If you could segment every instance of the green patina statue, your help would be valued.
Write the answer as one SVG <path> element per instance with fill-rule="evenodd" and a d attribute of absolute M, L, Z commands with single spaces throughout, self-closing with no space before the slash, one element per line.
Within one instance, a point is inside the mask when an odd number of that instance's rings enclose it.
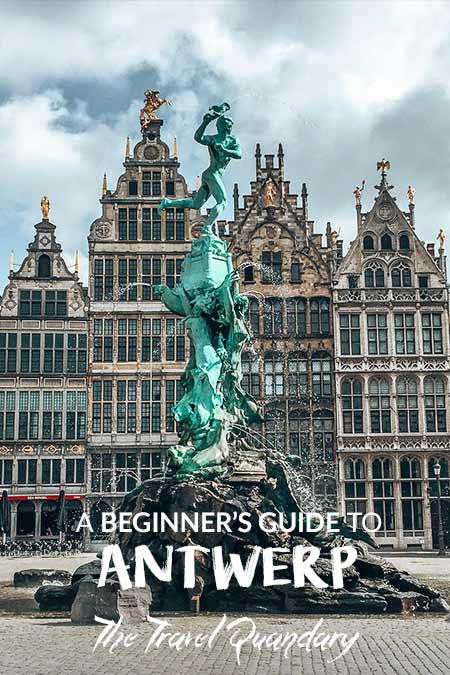
<path fill-rule="evenodd" d="M 217 202 L 204 225 L 200 236 L 195 240 L 183 263 L 179 284 L 172 288 L 162 285 L 154 289 L 161 293 L 162 300 L 168 309 L 185 318 L 192 346 L 192 355 L 182 378 L 184 396 L 174 407 L 174 414 L 181 427 L 179 444 L 168 451 L 170 461 L 180 473 L 190 473 L 200 469 L 214 471 L 226 469 L 231 445 L 235 446 L 249 424 L 261 419 L 256 402 L 241 388 L 241 352 L 250 338 L 244 319 L 248 303 L 247 298 L 238 293 L 238 274 L 233 270 L 231 258 L 225 243 L 214 232 L 214 223 L 226 205 L 226 194 L 222 176 L 231 158 L 241 158 L 241 149 L 237 140 L 231 133 L 232 119 L 223 115 L 230 108 L 226 103 L 220 106 L 212 106 L 193 137 L 200 143 L 208 146 L 211 160 L 210 165 L 202 174 L 202 185 L 193 199 L 162 199 L 159 210 L 171 207 L 199 209 L 212 194 Z M 204 134 L 207 125 L 216 118 L 218 134 L 210 137 Z"/>

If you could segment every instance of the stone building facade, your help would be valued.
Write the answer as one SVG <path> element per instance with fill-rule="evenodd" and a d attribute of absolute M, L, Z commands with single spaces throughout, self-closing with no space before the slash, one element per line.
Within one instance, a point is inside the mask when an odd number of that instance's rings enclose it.
<path fill-rule="evenodd" d="M 380 516 L 381 528 L 376 536 L 380 546 L 400 549 L 429 548 L 436 544 L 437 524 L 437 490 L 433 467 L 438 460 L 441 465 L 444 527 L 446 540 L 449 545 L 450 497 L 449 485 L 450 433 L 448 403 L 450 381 L 449 360 L 449 314 L 443 236 L 436 253 L 434 244 L 425 244 L 416 236 L 414 218 L 414 190 L 408 189 L 409 209 L 402 211 L 392 194 L 387 175 L 387 162 L 379 162 L 382 173 L 374 205 L 367 214 L 362 212 L 361 195 L 356 193 L 357 234 L 345 257 L 334 261 L 334 329 L 336 337 L 337 451 L 339 470 L 339 505 L 343 512 L 375 512 Z"/>
<path fill-rule="evenodd" d="M 63 258 L 60 244 L 55 240 L 55 226 L 49 221 L 47 211 L 41 222 L 35 225 L 36 232 L 33 242 L 29 244 L 26 256 L 16 272 L 11 258 L 9 281 L 1 297 L 0 318 L 0 490 L 7 490 L 11 506 L 11 539 L 49 539 L 56 537 L 57 501 L 60 490 L 64 488 L 68 503 L 68 536 L 74 536 L 73 527 L 81 515 L 86 488 L 86 388 L 88 325 L 88 304 L 87 291 L 80 282 L 76 263 L 72 272 Z"/>
<path fill-rule="evenodd" d="M 168 208 L 160 215 L 156 209 L 162 197 L 190 197 L 185 180 L 180 172 L 175 143 L 173 154 L 160 135 L 162 120 L 154 119 L 148 125 L 141 140 L 131 153 L 127 142 L 124 170 L 114 190 L 109 191 L 104 179 L 101 216 L 92 224 L 89 236 L 89 284 L 91 304 L 90 327 L 88 405 L 88 505 L 94 526 L 98 530 L 101 512 L 109 509 L 140 481 L 151 477 L 163 468 L 165 449 L 176 442 L 176 425 L 172 413 L 173 404 L 181 397 L 180 377 L 185 367 L 189 351 L 184 323 L 165 308 L 153 287 L 158 284 L 173 286 L 178 282 L 182 261 L 201 220 L 199 213 Z"/>
<path fill-rule="evenodd" d="M 326 244 L 322 240 L 322 235 L 314 231 L 314 222 L 309 218 L 307 187 L 302 185 L 300 203 L 284 174 L 284 152 L 280 143 L 277 156 L 267 154 L 262 161 L 259 143 L 256 148 L 256 177 L 251 183 L 250 194 L 244 196 L 242 205 L 237 185 L 234 189 L 234 222 L 229 224 L 230 249 L 240 277 L 241 290 L 249 299 L 248 323 L 253 337 L 251 349 L 243 354 L 243 385 L 262 405 L 265 419 L 262 429 L 254 431 L 264 435 L 267 445 L 290 457 L 305 483 L 310 486 L 313 503 L 334 507 L 336 498 L 334 420 L 333 349 L 331 308 L 330 271 L 331 239 L 336 236 L 327 224 Z"/>

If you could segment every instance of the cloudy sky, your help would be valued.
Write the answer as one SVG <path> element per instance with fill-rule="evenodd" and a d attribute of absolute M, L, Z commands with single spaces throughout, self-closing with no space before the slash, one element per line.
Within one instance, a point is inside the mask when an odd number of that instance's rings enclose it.
<path fill-rule="evenodd" d="M 48 193 L 52 203 L 51 219 L 58 227 L 58 235 L 70 263 L 80 248 L 83 274 L 86 279 L 87 236 L 91 222 L 100 215 L 99 197 L 103 172 L 107 171 L 110 188 L 121 173 L 126 136 L 139 141 L 138 111 L 146 88 L 158 89 L 174 103 L 163 111 L 165 139 L 177 136 L 182 170 L 191 188 L 206 162 L 204 149 L 192 143 L 192 131 L 209 105 L 226 100 L 232 103 L 235 128 L 244 150 L 244 159 L 229 166 L 228 187 L 237 180 L 244 195 L 254 174 L 254 146 L 260 141 L 263 153 L 275 153 L 279 142 L 284 144 L 287 176 L 294 191 L 307 181 L 310 197 L 310 216 L 322 232 L 328 219 L 349 243 L 355 228 L 353 189 L 364 177 L 367 181 L 362 205 L 368 209 L 373 202 L 377 160 L 386 157 L 391 160 L 391 179 L 400 205 L 405 209 L 407 184 L 416 187 L 416 215 L 418 234 L 433 240 L 441 226 L 450 229 L 450 3 L 426 1 L 302 1 L 124 0 L 86 1 L 0 0 L 2 35 L 0 46 L 0 230 L 1 234 L 0 279 L 6 281 L 9 251 L 14 248 L 18 262 L 34 232 L 33 226 L 40 218 L 40 196 Z"/>

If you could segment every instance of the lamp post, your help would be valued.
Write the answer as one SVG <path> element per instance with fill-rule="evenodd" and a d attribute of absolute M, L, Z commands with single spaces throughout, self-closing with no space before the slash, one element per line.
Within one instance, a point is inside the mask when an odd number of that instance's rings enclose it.
<path fill-rule="evenodd" d="M 441 465 L 437 461 L 433 468 L 436 479 L 437 491 L 438 520 L 438 541 L 439 551 L 438 555 L 442 557 L 446 557 L 446 553 L 444 545 L 444 535 L 442 519 L 441 500 L 441 486 L 440 481 Z"/>

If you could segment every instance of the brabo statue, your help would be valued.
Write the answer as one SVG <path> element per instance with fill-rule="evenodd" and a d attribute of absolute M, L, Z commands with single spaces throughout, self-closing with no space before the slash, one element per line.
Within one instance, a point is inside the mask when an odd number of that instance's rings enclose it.
<path fill-rule="evenodd" d="M 201 235 L 192 242 L 192 246 L 183 263 L 179 284 L 172 288 L 163 285 L 155 287 L 167 308 L 176 314 L 184 317 L 192 345 L 192 355 L 182 378 L 184 396 L 174 407 L 174 415 L 181 428 L 179 444 L 168 451 L 169 461 L 182 473 L 189 473 L 200 469 L 225 470 L 231 447 L 236 447 L 249 424 L 260 419 L 256 401 L 241 389 L 241 353 L 250 336 L 244 321 L 248 300 L 238 292 L 238 274 L 233 270 L 231 256 L 227 251 L 226 244 L 214 232 L 214 223 L 226 204 L 226 195 L 222 175 L 231 158 L 241 158 L 241 150 L 237 139 L 231 134 L 232 120 L 223 114 L 230 109 L 227 103 L 210 109 L 194 136 L 198 142 L 208 146 L 211 159 L 210 166 L 203 173 L 201 186 L 193 199 L 162 199 L 160 210 L 170 207 L 199 209 L 212 194 L 217 202 L 202 229 Z M 204 134 L 207 125 L 216 118 L 218 134 L 210 137 Z"/>

